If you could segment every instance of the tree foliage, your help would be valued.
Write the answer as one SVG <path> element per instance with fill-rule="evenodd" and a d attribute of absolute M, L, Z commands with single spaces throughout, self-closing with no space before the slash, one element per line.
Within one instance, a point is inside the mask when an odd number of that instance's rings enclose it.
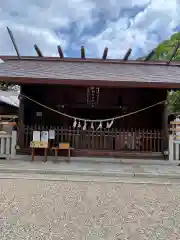
<path fill-rule="evenodd" d="M 7 83 L 3 81 L 1 82 L 0 83 L 0 90 L 7 91 L 10 85 L 10 84 Z"/>
<path fill-rule="evenodd" d="M 170 91 L 168 95 L 168 107 L 169 113 L 180 113 L 180 90 L 176 90 L 178 91 Z"/>
<path fill-rule="evenodd" d="M 174 50 L 177 45 L 180 41 L 180 32 L 173 34 L 169 40 L 166 40 L 159 44 L 154 50 L 154 54 L 151 58 L 150 60 L 170 60 Z M 178 91 L 170 91 L 168 95 L 168 103 L 169 113 L 173 113 L 180 112 L 180 90 L 176 90 Z M 176 60 L 176 61 L 180 60 L 180 46 L 172 60 Z M 146 58 L 146 56 L 139 59 L 141 59 L 142 60 Z"/>
<path fill-rule="evenodd" d="M 154 50 L 155 53 L 154 54 L 151 58 L 150 60 L 169 60 L 171 57 L 175 48 L 179 42 L 180 40 L 180 32 L 173 34 L 169 40 L 166 40 L 159 44 Z M 178 49 L 175 56 L 174 56 L 173 60 L 180 60 L 180 48 L 178 48 Z M 144 59 L 147 57 L 145 56 L 141 58 L 139 59 Z"/>

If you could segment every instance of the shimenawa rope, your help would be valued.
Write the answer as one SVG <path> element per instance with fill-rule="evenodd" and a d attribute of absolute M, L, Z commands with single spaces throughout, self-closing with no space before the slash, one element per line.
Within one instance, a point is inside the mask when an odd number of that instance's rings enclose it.
<path fill-rule="evenodd" d="M 95 120 L 81 118 L 69 115 L 62 112 L 58 111 L 43 104 L 42 104 L 39 102 L 25 95 L 21 94 L 19 95 L 37 104 L 38 105 L 43 107 L 49 110 L 66 117 L 77 120 L 78 121 L 82 121 L 87 123 L 88 122 L 94 123 L 97 122 L 101 122 L 99 123 L 113 121 L 118 119 L 122 119 L 122 118 L 130 116 L 149 109 L 158 105 L 162 104 L 166 102 L 166 100 L 161 101 L 157 103 L 144 108 L 140 109 L 136 111 L 119 116 L 113 117 L 114 118 L 100 119 L 93 119 Z"/>

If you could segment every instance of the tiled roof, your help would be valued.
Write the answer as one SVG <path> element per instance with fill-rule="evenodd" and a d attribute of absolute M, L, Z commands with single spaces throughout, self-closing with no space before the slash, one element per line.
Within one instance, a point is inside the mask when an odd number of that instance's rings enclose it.
<path fill-rule="evenodd" d="M 9 60 L 0 64 L 0 77 L 22 77 L 42 79 L 51 79 L 64 80 L 68 79 L 73 80 L 83 80 L 116 81 L 128 82 L 151 83 L 180 83 L 180 66 L 176 66 L 154 65 L 132 64 L 110 63 L 106 62 L 102 63 L 98 63 L 81 61 L 77 62 L 63 61 L 57 61 L 23 60 Z"/>

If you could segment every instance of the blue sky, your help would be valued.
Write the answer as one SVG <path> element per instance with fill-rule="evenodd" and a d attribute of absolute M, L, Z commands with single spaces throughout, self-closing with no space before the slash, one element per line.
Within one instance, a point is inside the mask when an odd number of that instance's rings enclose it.
<path fill-rule="evenodd" d="M 131 58 L 135 58 L 146 54 L 156 47 L 158 43 L 170 37 L 175 32 L 180 30 L 180 0 L 8 0 L 0 2 L 0 55 L 15 54 L 5 26 L 8 26 L 13 31 L 19 50 L 22 55 L 34 55 L 36 54 L 33 48 L 34 43 L 38 45 L 45 56 L 57 56 L 57 45 L 61 45 L 65 56 L 72 57 L 80 57 L 80 48 L 83 44 L 86 49 L 86 53 L 87 57 L 101 57 L 105 46 L 109 47 L 108 58 L 121 58 L 130 47 L 133 49 Z"/>

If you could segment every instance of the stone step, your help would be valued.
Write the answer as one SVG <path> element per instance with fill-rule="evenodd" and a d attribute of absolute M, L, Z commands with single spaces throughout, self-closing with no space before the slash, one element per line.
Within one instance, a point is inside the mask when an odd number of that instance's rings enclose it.
<path fill-rule="evenodd" d="M 112 158 L 116 158 L 135 159 L 149 159 L 154 160 L 152 159 L 159 160 L 163 160 L 164 158 L 163 154 L 158 152 L 157 153 L 149 152 L 128 151 L 117 151 L 91 150 L 86 149 L 84 150 L 80 149 L 76 149 L 72 151 L 72 156 L 75 157 L 95 157 Z M 17 152 L 18 155 L 30 155 L 31 153 L 31 149 L 29 148 L 27 149 L 18 149 Z M 36 155 L 44 156 L 43 155 L 44 153 L 41 148 L 41 150 L 36 150 Z M 66 156 L 66 151 L 62 151 L 60 156 Z M 48 154 L 49 156 L 53 156 L 53 154 L 49 149 Z"/>

